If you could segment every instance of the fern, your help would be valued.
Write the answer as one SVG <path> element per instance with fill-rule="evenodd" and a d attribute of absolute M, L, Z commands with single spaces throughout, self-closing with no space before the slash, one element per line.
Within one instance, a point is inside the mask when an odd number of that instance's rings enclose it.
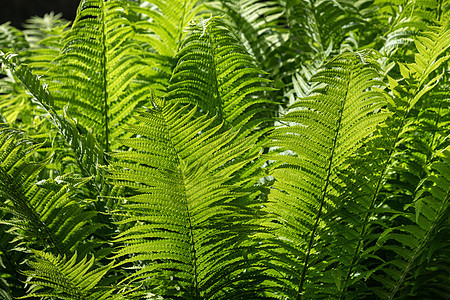
<path fill-rule="evenodd" d="M 86 176 L 95 176 L 98 172 L 97 168 L 103 161 L 103 153 L 94 137 L 90 134 L 81 135 L 74 121 L 63 115 L 58 114 L 53 106 L 54 102 L 53 97 L 48 91 L 46 85 L 43 84 L 37 76 L 32 73 L 26 66 L 18 64 L 15 60 L 14 55 L 2 55 L 0 58 L 19 79 L 33 97 L 33 100 L 48 113 L 53 124 L 64 138 L 72 149 L 78 161 L 80 168 Z M 96 187 L 101 190 L 101 186 Z"/>
<path fill-rule="evenodd" d="M 114 289 L 106 289 L 96 286 L 101 279 L 108 271 L 111 265 L 95 269 L 90 271 L 94 263 L 94 257 L 89 258 L 85 257 L 77 263 L 77 256 L 76 252 L 69 260 L 64 256 L 55 256 L 46 252 L 35 251 L 36 258 L 28 264 L 35 270 L 24 273 L 32 279 L 26 282 L 31 285 L 30 291 L 25 298 L 40 297 L 56 297 L 60 299 L 121 299 L 120 295 L 112 295 Z M 46 291 L 45 288 L 50 288 L 50 291 Z"/>
<path fill-rule="evenodd" d="M 53 79 L 61 84 L 50 85 L 50 90 L 54 89 L 55 106 L 60 109 L 67 105 L 67 112 L 73 118 L 77 119 L 78 124 L 85 130 L 90 130 L 106 153 L 116 146 L 112 143 L 122 131 L 122 125 L 129 121 L 129 116 L 134 107 L 143 101 L 144 91 L 139 85 L 133 82 L 142 67 L 139 59 L 140 55 L 138 47 L 128 42 L 133 33 L 122 7 L 127 4 L 120 1 L 110 1 L 106 2 L 100 1 L 83 1 L 80 5 L 79 12 L 71 30 L 64 35 L 61 56 L 57 59 L 58 65 L 49 73 Z M 128 87 L 133 86 L 133 93 Z"/>
<path fill-rule="evenodd" d="M 48 13 L 41 18 L 39 17 L 34 17 L 28 20 L 24 25 L 24 33 L 30 47 L 19 54 L 24 58 L 24 62 L 29 64 L 29 65 L 37 75 L 45 76 L 47 71 L 53 67 L 54 60 L 56 59 L 61 49 L 61 41 L 62 35 L 69 25 L 69 22 L 62 19 L 60 14 Z"/>
<path fill-rule="evenodd" d="M 393 165 L 402 181 L 398 182 L 391 180 L 387 182 L 386 187 L 398 199 L 402 200 L 397 204 L 389 204 L 394 208 L 401 211 L 400 215 L 406 218 L 412 213 L 408 207 L 414 207 L 412 195 L 421 195 L 422 181 L 429 181 L 425 175 L 429 174 L 430 163 L 441 150 L 446 147 L 445 138 L 447 130 L 441 132 L 433 130 L 449 121 L 445 117 L 436 117 L 435 113 L 429 114 L 430 110 L 436 110 L 440 116 L 445 116 L 445 98 L 437 97 L 432 92 L 440 75 L 435 74 L 435 70 L 441 67 L 441 63 L 446 60 L 446 56 L 442 56 L 448 48 L 448 42 L 445 36 L 449 30 L 444 26 L 440 28 L 432 28 L 416 41 L 418 52 L 415 62 L 406 66 L 401 70 L 409 82 L 415 87 L 411 93 L 403 93 L 400 86 L 396 86 L 395 96 L 407 98 L 407 102 L 403 104 L 403 128 L 398 133 L 395 148 L 392 153 L 398 152 L 401 157 L 408 159 L 404 164 L 409 167 L 409 171 L 404 169 L 397 163 L 398 159 L 391 158 Z M 383 267 L 383 271 L 393 275 L 396 267 L 400 268 L 400 279 L 396 282 L 401 282 L 408 273 L 415 259 L 415 255 L 408 258 L 408 250 L 402 252 L 409 264 L 392 266 L 389 264 L 403 261 L 391 255 L 384 261 L 391 267 L 387 268 Z M 387 285 L 383 292 L 387 294 L 389 298 L 393 298 L 400 285 L 392 287 Z M 393 234 L 395 242 L 402 244 L 406 235 L 399 235 Z M 418 254 L 421 250 L 421 242 L 415 245 L 413 241 L 412 252 Z M 424 229 L 424 235 L 429 236 L 433 230 L 429 227 Z M 444 39 L 436 38 L 436 31 L 440 32 Z M 405 222 L 403 225 L 413 230 L 414 226 L 410 226 L 409 222 Z M 399 228 L 398 222 L 391 224 L 391 228 Z M 384 276 L 376 277 L 385 285 Z M 383 235 L 391 237 L 389 229 Z M 432 41 L 428 37 L 434 36 L 436 40 Z M 445 180 L 445 176 L 440 178 L 437 180 Z M 388 212 L 388 215 L 395 214 L 395 212 Z M 422 133 L 417 135 L 417 130 Z M 404 209 L 399 204 L 404 204 Z M 420 214 L 420 209 L 415 213 Z M 393 193 L 393 189 L 399 190 Z"/>
<path fill-rule="evenodd" d="M 184 42 L 180 51 L 177 65 L 172 76 L 170 88 L 167 97 L 172 101 L 179 103 L 190 103 L 198 106 L 206 112 L 219 118 L 232 126 L 241 127 L 246 123 L 250 126 L 260 125 L 265 113 L 269 111 L 272 102 L 264 98 L 264 92 L 273 90 L 267 86 L 268 80 L 262 76 L 263 72 L 231 33 L 224 22 L 218 19 L 205 19 L 197 25 L 192 25 L 193 31 Z"/>
<path fill-rule="evenodd" d="M 268 67 L 275 57 L 270 57 L 276 54 L 276 49 L 286 42 L 287 36 L 285 31 L 282 27 L 285 18 L 283 7 L 276 1 L 267 1 L 261 2 L 253 0 L 249 1 L 244 0 L 240 1 L 223 1 L 208 3 L 206 4 L 215 12 L 226 17 L 237 38 L 241 41 L 251 55 L 255 57 L 264 67 Z"/>
<path fill-rule="evenodd" d="M 449 245 L 448 241 L 449 149 L 449 1 L 318 0 L 274 1 L 238 0 L 202 1 L 81 0 L 73 24 L 54 14 L 29 20 L 23 32 L 7 24 L 0 25 L 0 59 L 5 69 L 0 84 L 0 298 L 73 299 L 361 299 L 448 298 Z"/>
<path fill-rule="evenodd" d="M 332 183 L 337 182 L 339 169 L 345 168 L 347 159 L 360 145 L 360 141 L 371 134 L 378 123 L 386 117 L 385 113 L 376 113 L 384 104 L 383 95 L 372 88 L 383 85 L 379 78 L 379 68 L 369 53 L 355 54 L 342 54 L 329 63 L 311 79 L 327 83 L 324 87 L 314 90 L 310 96 L 293 104 L 290 111 L 282 120 L 296 123 L 294 125 L 277 129 L 272 136 L 272 145 L 293 151 L 296 156 L 286 155 L 269 156 L 268 158 L 283 162 L 272 174 L 276 180 L 269 196 L 269 201 L 267 210 L 279 218 L 276 222 L 284 225 L 277 229 L 276 235 L 281 244 L 286 244 L 280 267 L 288 274 L 293 277 L 286 289 L 287 296 L 292 298 L 304 296 L 310 298 L 315 288 L 308 289 L 306 285 L 308 272 L 312 276 L 312 268 L 317 275 L 322 271 L 314 254 L 322 252 L 316 246 L 317 237 L 326 225 L 326 220 L 322 216 L 335 207 L 340 193 Z"/>
<path fill-rule="evenodd" d="M 29 46 L 27 41 L 23 33 L 19 30 L 13 27 L 9 23 L 5 23 L 0 25 L 0 42 L 1 40 L 0 49 L 3 51 L 8 51 L 8 50 L 12 51 L 17 52 Z"/>
<path fill-rule="evenodd" d="M 430 174 L 419 188 L 416 193 L 414 201 L 411 205 L 414 209 L 414 213 L 402 214 L 398 216 L 408 218 L 410 222 L 405 221 L 403 225 L 386 230 L 379 238 L 377 243 L 383 245 L 385 249 L 397 252 L 400 256 L 389 261 L 381 270 L 386 273 L 386 278 L 381 279 L 386 286 L 389 293 L 383 294 L 387 299 L 394 299 L 400 288 L 404 283 L 416 260 L 429 242 L 435 229 L 448 209 L 450 193 L 449 186 L 449 178 L 447 173 L 449 169 L 448 150 L 444 150 L 439 154 L 440 158 L 430 166 Z M 387 279 L 392 276 L 392 281 Z"/>
<path fill-rule="evenodd" d="M 143 20 L 135 23 L 137 30 L 136 40 L 140 42 L 146 50 L 145 60 L 150 68 L 146 70 L 146 76 L 153 89 L 158 96 L 162 96 L 166 93 L 169 80 L 176 62 L 175 58 L 186 35 L 185 29 L 190 21 L 204 13 L 204 8 L 202 4 L 196 1 L 187 0 L 181 1 L 149 1 L 137 6 L 131 4 L 130 10 L 140 15 Z"/>
<path fill-rule="evenodd" d="M 34 182 L 35 179 L 45 164 L 39 163 L 30 164 L 26 160 L 36 151 L 37 145 L 27 145 L 27 141 L 18 138 L 18 133 L 12 130 L 2 129 L 0 135 L 2 144 L 1 148 L 2 152 L 0 170 L 0 190 L 5 197 L 1 209 L 8 213 L 9 218 L 3 218 L 2 223 L 11 225 L 13 230 L 20 238 L 24 238 L 27 242 L 39 246 L 48 243 L 53 251 L 58 254 L 70 253 L 84 237 L 96 230 L 101 224 L 89 225 L 89 221 L 97 213 L 84 211 L 83 206 L 75 200 L 74 186 L 68 183 L 62 185 L 46 181 Z M 82 185 L 86 180 L 78 180 L 75 185 Z M 63 178 L 57 178 L 56 182 L 64 182 Z"/>
<path fill-rule="evenodd" d="M 237 248 L 247 249 L 245 225 L 249 217 L 241 207 L 233 205 L 233 198 L 239 196 L 234 186 L 226 183 L 229 179 L 246 161 L 233 161 L 250 149 L 255 142 L 254 138 L 233 143 L 236 133 L 228 132 L 219 135 L 215 134 L 220 130 L 221 125 L 210 127 L 214 119 L 203 117 L 193 119 L 196 111 L 163 102 L 155 99 L 153 107 L 139 116 L 139 125 L 132 126 L 129 130 L 142 137 L 124 140 L 123 144 L 130 147 L 134 150 L 113 155 L 119 162 L 115 163 L 110 177 L 116 184 L 128 187 L 136 191 L 135 195 L 123 198 L 121 208 L 117 213 L 124 217 L 120 224 L 134 225 L 117 236 L 116 241 L 125 244 L 116 256 L 120 261 L 119 266 L 132 264 L 137 271 L 128 277 L 127 282 L 141 281 L 146 287 L 156 291 L 163 296 L 181 297 L 185 299 L 213 299 L 226 295 L 239 295 L 243 290 L 232 291 L 240 277 L 249 278 L 239 269 L 250 265 L 252 258 L 233 253 L 233 249 Z"/>

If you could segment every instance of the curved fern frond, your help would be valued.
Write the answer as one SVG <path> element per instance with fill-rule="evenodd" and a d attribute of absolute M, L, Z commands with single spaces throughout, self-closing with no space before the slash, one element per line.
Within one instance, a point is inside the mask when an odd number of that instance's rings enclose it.
<path fill-rule="evenodd" d="M 204 19 L 198 24 L 192 24 L 191 33 L 184 42 L 179 54 L 178 63 L 173 73 L 167 97 L 170 101 L 178 103 L 188 103 L 199 106 L 204 112 L 213 115 L 217 115 L 219 119 L 224 121 L 232 126 L 239 128 L 249 129 L 268 119 L 273 102 L 265 98 L 265 92 L 274 90 L 268 86 L 269 80 L 263 76 L 264 72 L 260 68 L 255 60 L 248 54 L 246 50 L 233 35 L 226 24 L 218 18 Z"/>
<path fill-rule="evenodd" d="M 291 126 L 277 128 L 273 133 L 271 146 L 292 151 L 294 155 L 268 155 L 269 159 L 283 163 L 272 172 L 275 182 L 269 196 L 267 211 L 278 217 L 274 221 L 282 224 L 279 228 L 275 225 L 279 243 L 286 249 L 280 267 L 293 278 L 288 283 L 286 290 L 288 297 L 300 299 L 302 297 L 311 298 L 315 293 L 314 282 L 320 280 L 321 267 L 316 259 L 317 254 L 326 249 L 316 249 L 318 236 L 327 224 L 327 220 L 323 218 L 327 211 L 332 210 L 339 202 L 341 192 L 335 183 L 339 182 L 338 173 L 349 166 L 346 161 L 361 145 L 364 138 L 372 134 L 379 123 L 386 118 L 386 114 L 379 111 L 385 103 L 385 99 L 378 89 L 384 85 L 380 79 L 379 66 L 370 53 L 345 53 L 328 62 L 317 74 L 312 77 L 312 81 L 323 82 L 326 86 L 317 88 L 307 97 L 298 101 L 291 106 L 290 111 L 281 121 L 292 122 Z"/>
<path fill-rule="evenodd" d="M 27 63 L 30 68 L 38 75 L 43 75 L 52 65 L 53 60 L 58 56 L 60 48 L 59 43 L 64 29 L 68 23 L 63 24 L 58 15 L 50 14 L 41 17 L 33 17 L 24 25 L 27 29 L 23 31 L 22 36 L 17 36 L 18 41 L 14 42 L 16 45 L 12 48 L 2 50 L 6 53 L 10 51 L 18 54 L 18 60 L 22 63 Z M 33 131 L 37 134 L 48 133 L 52 130 L 39 121 L 46 119 L 42 115 L 30 101 L 30 97 L 20 82 L 6 69 L 6 77 L 0 81 L 0 107 L 9 124 L 27 131 L 31 135 Z M 2 36 L 0 32 L 0 40 L 7 43 L 11 37 L 8 35 Z M 7 26 L 5 30 L 7 34 L 9 26 L 3 24 L 0 29 L 2 33 L 3 26 Z M 37 126 L 30 126 L 34 123 Z M 27 128 L 23 127 L 26 123 Z"/>
<path fill-rule="evenodd" d="M 185 29 L 191 20 L 202 14 L 204 9 L 200 1 L 188 0 L 174 0 L 166 1 L 155 0 L 157 1 L 146 1 L 138 6 L 129 1 L 129 10 L 140 15 L 141 20 L 133 24 L 136 28 L 137 33 L 135 38 L 146 50 L 145 62 L 151 67 L 151 70 L 146 70 L 146 76 L 158 96 L 163 96 L 166 91 L 172 72 L 176 64 L 175 58 L 186 35 Z"/>
<path fill-rule="evenodd" d="M 94 137 L 89 133 L 80 134 L 80 129 L 74 121 L 69 119 L 66 115 L 62 116 L 57 113 L 53 106 L 54 101 L 52 95 L 47 89 L 47 85 L 41 82 L 38 76 L 34 75 L 25 65 L 18 64 L 13 54 L 6 54 L 0 53 L 0 59 L 17 78 L 21 81 L 32 97 L 32 101 L 36 102 L 48 115 L 50 120 L 64 138 L 75 154 L 80 169 L 85 176 L 94 176 L 101 172 L 98 168 L 103 162 L 103 153 Z M 100 192 L 102 188 L 101 184 L 95 186 Z"/>
<path fill-rule="evenodd" d="M 28 140 L 19 138 L 19 134 L 11 129 L 0 129 L 0 190 L 4 201 L 0 204 L 0 208 L 8 213 L 8 218 L 3 218 L 2 223 L 10 225 L 15 233 L 19 238 L 23 239 L 33 247 L 42 247 L 48 244 L 51 250 L 58 254 L 72 253 L 77 245 L 81 251 L 84 238 L 103 225 L 99 224 L 89 224 L 90 220 L 95 216 L 96 212 L 86 210 L 75 197 L 76 188 L 84 184 L 87 180 L 79 180 L 74 184 L 66 183 L 61 185 L 56 182 L 64 182 L 63 178 L 57 178 L 53 181 L 44 180 L 37 182 L 38 176 L 44 166 L 45 162 L 41 163 L 34 163 L 29 161 L 30 157 L 34 154 L 39 145 L 32 145 Z"/>
<path fill-rule="evenodd" d="M 286 29 L 282 28 L 285 22 L 284 17 L 284 7 L 277 1 L 265 1 L 263 2 L 255 0 L 224 0 L 217 3 L 213 2 L 206 2 L 206 5 L 212 10 L 214 15 L 222 15 L 230 21 L 230 26 L 251 55 L 255 57 L 260 64 L 266 68 L 270 66 L 269 61 L 273 61 L 277 53 L 274 53 L 287 39 Z"/>
<path fill-rule="evenodd" d="M 450 11 L 447 0 L 433 1 L 396 1 L 376 0 L 373 5 L 375 8 L 373 15 L 373 19 L 378 21 L 382 24 L 390 26 L 381 37 L 383 44 L 380 51 L 384 51 L 390 55 L 400 48 L 413 43 L 416 36 L 420 35 L 422 31 L 427 31 L 428 26 L 433 26 L 438 25 L 441 21 L 445 21 Z M 405 58 L 406 50 L 399 57 Z"/>
<path fill-rule="evenodd" d="M 99 282 L 112 266 L 112 263 L 106 266 L 95 268 L 93 270 L 94 262 L 94 257 L 89 258 L 86 256 L 77 262 L 77 252 L 69 258 L 65 256 L 57 256 L 41 251 L 34 251 L 34 260 L 27 262 L 34 270 L 23 272 L 29 277 L 26 283 L 31 285 L 29 292 L 26 296 L 19 298 L 22 299 L 39 297 L 71 300 L 90 299 L 124 299 L 120 294 L 113 295 L 114 289 L 98 286 Z"/>
<path fill-rule="evenodd" d="M 195 119 L 196 110 L 170 103 L 165 103 L 156 99 L 152 107 L 138 116 L 139 123 L 130 127 L 129 131 L 140 136 L 132 139 L 126 139 L 121 142 L 133 150 L 112 154 L 117 159 L 112 165 L 110 178 L 117 185 L 130 189 L 129 196 L 122 199 L 118 213 L 124 220 L 119 222 L 128 228 L 118 235 L 114 243 L 124 244 L 115 257 L 121 261 L 117 266 L 129 267 L 137 270 L 125 280 L 128 284 L 141 282 L 145 291 L 164 297 L 180 297 L 184 299 L 215 299 L 232 295 L 243 295 L 253 287 L 249 283 L 260 278 L 252 272 L 251 262 L 256 259 L 250 246 L 255 243 L 247 240 L 251 223 L 248 212 L 234 200 L 245 196 L 238 187 L 228 183 L 243 165 L 247 164 L 252 158 L 240 159 L 246 152 L 251 151 L 255 159 L 259 154 L 254 148 L 257 137 L 234 141 L 237 134 L 229 131 L 220 133 L 222 125 L 212 126 L 214 119 L 205 115 Z M 248 279 L 246 286 L 239 284 L 244 278 Z M 236 249 L 240 249 L 248 254 L 242 256 Z"/>
<path fill-rule="evenodd" d="M 382 194 L 392 194 L 391 198 L 383 200 L 384 205 L 391 210 L 378 212 L 387 220 L 393 220 L 383 226 L 397 230 L 391 236 L 391 229 L 383 230 L 381 241 L 387 236 L 391 241 L 382 247 L 392 251 L 377 251 L 376 255 L 386 263 L 374 264 L 374 268 L 383 270 L 374 274 L 373 277 L 384 286 L 373 290 L 383 297 L 393 298 L 399 289 L 408 289 L 408 284 L 404 285 L 403 278 L 413 266 L 416 257 L 412 258 L 408 249 L 399 253 L 402 258 L 398 257 L 391 252 L 411 238 L 412 252 L 418 254 L 421 250 L 417 248 L 414 241 L 415 237 L 407 237 L 408 233 L 415 235 L 407 230 L 413 228 L 416 222 L 409 222 L 404 219 L 414 220 L 412 210 L 415 201 L 414 196 L 418 197 L 424 181 L 428 181 L 427 176 L 430 172 L 430 162 L 435 161 L 435 155 L 447 145 L 446 139 L 449 133 L 447 127 L 448 121 L 448 92 L 436 90 L 436 84 L 443 78 L 439 70 L 445 68 L 449 59 L 448 52 L 450 45 L 448 40 L 449 28 L 445 25 L 437 27 L 431 27 L 414 41 L 418 50 L 415 55 L 415 62 L 405 65 L 400 65 L 400 70 L 404 78 L 405 83 L 390 79 L 394 97 L 392 103 L 396 106 L 392 108 L 396 113 L 396 117 L 389 122 L 399 129 L 392 135 L 389 155 L 379 179 L 383 184 L 377 187 L 374 197 L 383 197 Z M 386 170 L 394 169 L 396 173 L 396 178 L 392 178 Z M 396 278 L 397 284 L 392 285 L 385 276 Z M 406 232 L 400 234 L 402 221 Z M 428 229 L 424 229 L 427 235 L 431 234 Z M 397 277 L 399 271 L 404 274 Z M 436 202 L 433 209 L 438 209 Z M 415 285 L 413 280 L 411 286 Z"/>
<path fill-rule="evenodd" d="M 8 231 L 12 228 L 7 224 L 1 223 L 6 220 L 11 216 L 0 209 L 0 298 L 2 297 L 6 299 L 13 299 L 13 297 L 23 296 L 25 293 L 22 282 L 27 278 L 20 273 L 21 267 L 21 263 L 27 259 L 27 254 L 21 251 L 21 243 L 24 240 L 17 239 Z M 6 200 L 1 191 L 0 194 L 0 203 L 4 203 Z"/>
<path fill-rule="evenodd" d="M 29 44 L 29 48 L 22 52 L 20 55 L 36 75 L 45 75 L 47 71 L 53 67 L 54 60 L 58 57 L 61 49 L 61 41 L 63 34 L 69 26 L 70 22 L 63 20 L 60 14 L 49 13 L 41 17 L 34 16 L 25 22 L 24 26 L 25 30 L 23 31 Z"/>

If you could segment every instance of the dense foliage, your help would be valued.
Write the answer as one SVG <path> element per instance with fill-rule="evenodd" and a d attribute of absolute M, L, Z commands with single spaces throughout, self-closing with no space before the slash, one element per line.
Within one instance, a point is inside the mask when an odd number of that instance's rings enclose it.
<path fill-rule="evenodd" d="M 412 0 L 290 0 L 286 1 L 232 0 L 205 1 L 185 0 L 82 0 L 73 24 L 53 14 L 29 20 L 22 32 L 6 23 L 0 26 L 0 56 L 4 74 L 0 81 L 0 298 L 66 299 L 450 299 L 450 126 L 449 62 L 450 58 L 450 1 Z"/>

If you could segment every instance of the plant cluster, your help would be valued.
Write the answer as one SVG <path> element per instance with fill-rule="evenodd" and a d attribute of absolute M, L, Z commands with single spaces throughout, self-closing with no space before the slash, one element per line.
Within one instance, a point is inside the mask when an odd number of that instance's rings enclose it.
<path fill-rule="evenodd" d="M 0 25 L 0 58 L 3 68 L 0 83 L 0 299 L 368 299 L 450 299 L 450 138 L 449 64 L 450 60 L 450 1 L 412 0 L 265 0 L 81 0 L 74 22 L 68 22 L 53 14 L 30 19 L 21 31 L 7 24 Z"/>

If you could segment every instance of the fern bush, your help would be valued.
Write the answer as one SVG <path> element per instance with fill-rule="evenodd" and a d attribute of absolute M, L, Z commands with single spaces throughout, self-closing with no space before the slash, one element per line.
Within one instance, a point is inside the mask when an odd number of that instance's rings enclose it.
<path fill-rule="evenodd" d="M 3 65 L 0 92 L 0 299 L 450 299 L 449 203 L 450 193 L 450 44 L 449 1 L 317 0 L 264 1 L 250 0 L 187 1 L 81 0 L 74 22 L 66 21 L 54 13 L 27 21 L 22 32 L 7 23 L 0 25 L 0 59 Z"/>

